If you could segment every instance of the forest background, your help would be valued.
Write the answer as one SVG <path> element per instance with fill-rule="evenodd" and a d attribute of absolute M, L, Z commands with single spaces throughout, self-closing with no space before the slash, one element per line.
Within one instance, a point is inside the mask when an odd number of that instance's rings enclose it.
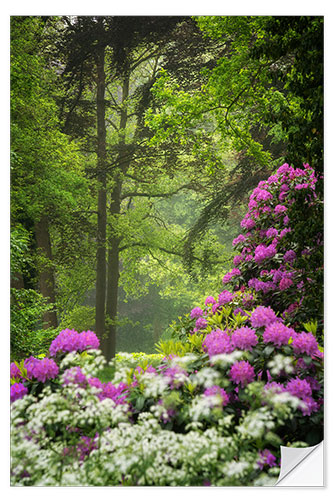
<path fill-rule="evenodd" d="M 185 313 L 206 294 L 221 287 L 221 277 L 232 264 L 232 240 L 236 235 L 249 191 L 285 160 L 299 166 L 305 160 L 321 172 L 323 131 L 322 114 L 322 17 L 295 17 L 246 16 L 156 17 L 45 17 L 29 17 L 12 19 L 12 191 L 11 196 L 12 254 L 12 356 L 25 357 L 39 346 L 41 353 L 60 329 L 95 330 L 104 341 L 103 350 L 110 357 L 118 350 L 149 352 L 160 337 L 170 335 L 169 323 L 179 315 Z"/>

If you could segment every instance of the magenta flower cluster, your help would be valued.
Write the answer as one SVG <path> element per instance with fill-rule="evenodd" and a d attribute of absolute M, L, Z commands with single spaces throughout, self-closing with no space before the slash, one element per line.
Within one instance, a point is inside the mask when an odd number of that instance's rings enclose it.
<path fill-rule="evenodd" d="M 203 316 L 203 312 L 201 308 L 200 307 L 196 307 L 192 309 L 190 315 L 191 319 L 197 319 Z"/>
<path fill-rule="evenodd" d="M 48 358 L 38 359 L 31 356 L 24 360 L 24 367 L 27 372 L 27 379 L 35 379 L 40 382 L 44 382 L 47 380 L 56 378 L 59 372 L 59 368 L 55 361 Z M 21 378 L 23 381 L 24 379 L 20 369 L 14 364 L 16 363 L 11 363 L 10 369 L 11 377 L 14 378 Z"/>
<path fill-rule="evenodd" d="M 309 356 L 320 356 L 318 349 L 318 344 L 316 338 L 310 333 L 303 332 L 296 335 L 293 341 L 292 346 L 296 354 L 306 354 Z"/>
<path fill-rule="evenodd" d="M 304 293 L 304 276 L 306 272 L 302 267 L 301 255 L 308 255 L 309 249 L 301 247 L 296 235 L 294 239 L 292 226 L 293 221 L 290 217 L 295 217 L 293 210 L 297 193 L 304 192 L 303 206 L 305 210 L 316 202 L 317 196 L 315 191 L 318 180 L 312 168 L 306 164 L 301 168 L 296 168 L 284 163 L 276 172 L 265 181 L 261 181 L 251 194 L 247 212 L 241 223 L 241 227 L 247 230 L 246 234 L 241 234 L 232 241 L 239 253 L 234 258 L 234 268 L 223 277 L 222 282 L 232 284 L 234 290 L 239 289 L 240 285 L 246 282 L 248 287 L 259 294 L 258 299 L 263 298 L 263 305 L 279 305 L 279 312 L 293 316 L 297 309 L 289 309 L 285 299 L 280 301 L 278 292 L 290 294 L 292 304 L 297 302 L 299 309 Z M 318 245 L 322 245 L 322 240 L 319 229 Z M 262 276 L 263 266 L 267 272 Z M 284 304 L 285 310 L 280 309 Z"/>
<path fill-rule="evenodd" d="M 18 399 L 20 399 L 28 393 L 28 389 L 21 383 L 15 382 L 17 383 L 12 384 L 10 388 L 10 401 L 13 402 L 17 400 Z"/>
<path fill-rule="evenodd" d="M 258 328 L 266 326 L 272 323 L 277 321 L 277 317 L 276 317 L 275 313 L 271 307 L 258 306 L 252 313 L 251 316 L 250 321 L 252 326 L 256 328 Z"/>
<path fill-rule="evenodd" d="M 286 326 L 282 323 L 278 321 L 273 322 L 275 323 L 270 323 L 265 329 L 263 335 L 263 339 L 265 343 L 272 343 L 276 346 L 281 347 L 281 345 L 286 345 L 289 343 L 289 339 L 296 337 L 296 333 L 293 329 Z"/>
<path fill-rule="evenodd" d="M 243 387 L 250 383 L 254 381 L 255 375 L 254 367 L 247 361 L 242 360 L 233 364 L 230 370 L 229 374 L 230 378 L 235 384 L 239 384 Z"/>
<path fill-rule="evenodd" d="M 276 458 L 268 449 L 264 449 L 264 450 L 259 452 L 259 458 L 257 462 L 258 466 L 262 471 L 266 465 L 270 468 L 276 466 L 277 466 L 276 459 Z"/>
<path fill-rule="evenodd" d="M 233 346 L 236 348 L 243 350 L 252 350 L 253 347 L 256 346 L 258 342 L 258 338 L 254 330 L 246 326 L 239 328 L 234 331 L 231 337 Z"/>
<path fill-rule="evenodd" d="M 226 406 L 229 402 L 229 396 L 224 389 L 216 385 L 209 387 L 204 391 L 204 396 L 219 396 L 221 400 L 220 406 Z"/>
<path fill-rule="evenodd" d="M 94 332 L 89 331 L 85 331 L 80 333 L 74 330 L 64 329 L 66 330 L 61 331 L 57 337 L 51 343 L 49 351 L 51 356 L 56 356 L 58 352 L 65 353 L 73 351 L 82 351 L 90 349 L 99 349 L 99 340 Z"/>
<path fill-rule="evenodd" d="M 233 350 L 233 346 L 231 342 L 231 338 L 227 331 L 223 331 L 218 329 L 209 333 L 205 338 L 202 345 L 204 351 L 208 353 L 210 357 L 218 354 L 227 353 L 231 353 Z"/>

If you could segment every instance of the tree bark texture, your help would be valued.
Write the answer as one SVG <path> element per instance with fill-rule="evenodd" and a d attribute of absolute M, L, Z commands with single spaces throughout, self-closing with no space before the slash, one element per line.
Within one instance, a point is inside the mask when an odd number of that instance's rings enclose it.
<path fill-rule="evenodd" d="M 97 68 L 97 165 L 97 177 L 99 182 L 98 201 L 97 243 L 96 268 L 96 320 L 95 325 L 96 333 L 101 341 L 101 349 L 105 354 L 105 339 L 103 338 L 105 333 L 105 309 L 106 287 L 106 167 L 106 138 L 105 115 L 105 71 L 104 66 L 105 50 L 102 45 L 98 51 L 96 58 Z"/>
<path fill-rule="evenodd" d="M 46 215 L 43 215 L 39 221 L 35 225 L 35 232 L 37 247 L 38 250 L 47 261 L 41 265 L 42 267 L 39 273 L 39 288 L 41 293 L 48 301 L 48 303 L 55 305 L 55 284 L 54 273 L 52 263 L 52 253 L 48 219 Z M 58 325 L 57 320 L 56 311 L 55 309 L 44 313 L 43 318 L 44 328 L 56 328 Z"/>
<path fill-rule="evenodd" d="M 116 326 L 118 303 L 119 264 L 119 247 L 120 239 L 112 233 L 109 240 L 108 261 L 107 288 L 106 314 L 109 321 L 106 326 L 107 336 L 107 341 L 106 356 L 108 360 L 115 356 L 116 346 Z M 119 215 L 120 211 L 120 199 L 121 185 L 118 181 L 112 193 L 112 200 L 110 210 L 111 215 Z"/>
<path fill-rule="evenodd" d="M 106 326 L 107 338 L 105 353 L 108 360 L 115 356 L 116 348 L 116 327 L 118 304 L 118 296 L 119 270 L 120 258 L 119 260 L 120 249 L 119 251 L 120 240 L 113 230 L 111 222 L 110 232 L 108 258 L 107 291 L 106 313 L 108 321 Z M 127 171 L 130 161 L 130 159 L 124 148 L 125 144 L 125 131 L 127 123 L 127 106 L 126 102 L 129 94 L 129 76 L 125 76 L 122 86 L 122 107 L 120 115 L 120 123 L 119 128 L 121 132 L 119 141 L 120 151 L 118 158 L 119 172 L 115 174 L 114 182 L 115 182 L 111 195 L 110 213 L 111 221 L 116 217 L 120 215 L 121 199 L 122 182 L 120 173 Z"/>

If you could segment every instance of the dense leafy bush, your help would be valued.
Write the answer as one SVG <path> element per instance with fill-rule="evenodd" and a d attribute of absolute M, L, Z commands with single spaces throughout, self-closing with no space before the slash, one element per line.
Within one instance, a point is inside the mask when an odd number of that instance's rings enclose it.
<path fill-rule="evenodd" d="M 20 359 L 33 354 L 35 356 L 46 352 L 51 341 L 58 332 L 53 329 L 43 329 L 42 316 L 48 311 L 53 308 L 41 294 L 33 288 L 24 288 L 21 283 L 23 274 L 29 275 L 29 271 L 33 260 L 29 252 L 29 240 L 31 236 L 22 226 L 17 226 L 11 232 L 10 248 L 11 250 L 11 270 L 10 309 L 11 329 L 10 342 L 12 359 Z"/>

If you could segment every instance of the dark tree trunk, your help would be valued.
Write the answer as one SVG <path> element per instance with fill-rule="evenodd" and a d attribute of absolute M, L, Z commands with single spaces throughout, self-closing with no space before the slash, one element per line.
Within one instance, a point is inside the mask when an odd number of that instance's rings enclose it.
<path fill-rule="evenodd" d="M 108 360 L 115 356 L 116 348 L 116 326 L 118 303 L 119 261 L 119 246 L 120 240 L 114 233 L 111 225 L 110 232 L 108 259 L 107 294 L 106 314 L 109 321 L 106 327 L 107 335 L 105 342 L 105 352 Z M 120 172 L 125 172 L 129 166 L 130 158 L 124 148 L 125 142 L 125 131 L 127 123 L 127 107 L 126 103 L 129 93 L 129 77 L 127 74 L 124 78 L 122 88 L 122 109 L 120 115 L 120 124 L 119 128 L 121 133 L 119 142 L 120 152 L 118 159 L 118 164 Z M 119 216 L 120 212 L 121 197 L 122 181 L 118 173 L 114 179 L 115 184 L 111 196 L 110 213 L 112 221 L 112 216 Z"/>
<path fill-rule="evenodd" d="M 119 263 L 119 246 L 120 240 L 116 236 L 111 234 L 109 241 L 108 262 L 107 287 L 107 294 L 106 313 L 108 321 L 106 327 L 107 335 L 106 358 L 109 360 L 115 356 L 116 344 L 116 326 L 118 302 Z M 120 201 L 121 185 L 119 181 L 112 192 L 112 200 L 110 210 L 111 215 L 118 215 L 120 212 Z"/>
<path fill-rule="evenodd" d="M 103 339 L 105 332 L 105 309 L 106 287 L 106 170 L 105 166 L 106 160 L 106 139 L 105 116 L 105 72 L 104 68 L 105 48 L 101 46 L 96 57 L 97 69 L 97 153 L 98 157 L 97 162 L 97 173 L 99 182 L 98 201 L 98 215 L 96 269 L 96 320 L 95 327 L 97 336 L 101 339 L 101 346 L 103 352 L 105 345 Z"/>
<path fill-rule="evenodd" d="M 35 225 L 35 231 L 37 247 L 38 251 L 49 260 L 43 266 L 39 273 L 39 288 L 42 295 L 47 298 L 49 303 L 55 305 L 55 282 L 52 264 L 52 256 L 51 243 L 50 239 L 48 218 L 44 215 Z M 55 309 L 44 313 L 43 318 L 44 328 L 55 328 L 58 326 L 56 313 Z"/>

